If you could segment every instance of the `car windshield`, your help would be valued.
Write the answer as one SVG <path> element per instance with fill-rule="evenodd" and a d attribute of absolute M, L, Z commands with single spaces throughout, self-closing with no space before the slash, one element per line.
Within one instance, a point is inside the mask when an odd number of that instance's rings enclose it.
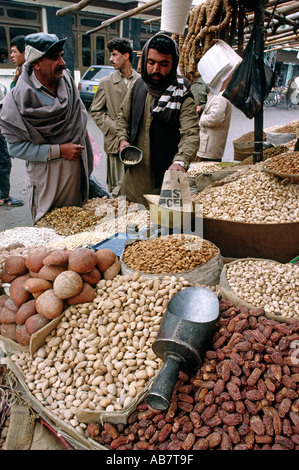
<path fill-rule="evenodd" d="M 114 69 L 113 68 L 95 67 L 91 67 L 86 73 L 82 79 L 85 80 L 94 80 L 98 81 L 99 80 L 103 77 L 110 74 Z"/>

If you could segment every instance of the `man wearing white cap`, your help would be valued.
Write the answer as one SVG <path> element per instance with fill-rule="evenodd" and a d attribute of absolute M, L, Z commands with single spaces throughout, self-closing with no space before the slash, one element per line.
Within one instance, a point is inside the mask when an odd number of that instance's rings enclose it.
<path fill-rule="evenodd" d="M 22 73 L 16 85 L 6 96 L 0 118 L 1 131 L 7 140 L 9 152 L 13 157 L 22 159 L 26 161 L 26 188 L 28 205 L 31 212 L 34 223 L 54 208 L 66 206 L 80 206 L 87 200 L 89 187 L 89 180 L 93 167 L 93 154 L 87 131 L 87 114 L 73 79 L 65 70 L 65 63 L 63 59 L 63 49 L 66 39 L 59 40 L 55 34 L 35 33 L 25 37 L 25 62 Z"/>

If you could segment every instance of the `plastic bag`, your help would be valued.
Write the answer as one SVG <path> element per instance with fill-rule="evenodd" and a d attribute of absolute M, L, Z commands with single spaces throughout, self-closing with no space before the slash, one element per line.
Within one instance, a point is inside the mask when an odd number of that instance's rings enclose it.
<path fill-rule="evenodd" d="M 243 54 L 243 60 L 234 72 L 230 81 L 223 94 L 234 106 L 242 111 L 247 117 L 251 119 L 258 114 L 262 107 L 264 101 L 274 84 L 274 74 L 270 68 L 264 64 L 263 58 L 259 56 L 256 46 L 255 39 L 255 29 L 253 29 L 250 38 Z"/>

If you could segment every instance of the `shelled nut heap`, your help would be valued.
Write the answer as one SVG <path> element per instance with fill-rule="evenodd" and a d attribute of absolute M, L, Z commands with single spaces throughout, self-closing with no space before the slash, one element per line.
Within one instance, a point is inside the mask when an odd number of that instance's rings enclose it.
<path fill-rule="evenodd" d="M 235 294 L 250 304 L 256 307 L 262 307 L 267 311 L 279 314 L 286 318 L 291 317 L 299 318 L 299 266 L 291 264 L 282 264 L 269 260 L 242 260 L 227 266 L 227 279 L 231 288 Z"/>
<path fill-rule="evenodd" d="M 299 151 L 291 153 L 273 157 L 268 163 L 267 161 L 266 167 L 270 170 L 286 174 L 295 175 L 299 175 Z"/>
<path fill-rule="evenodd" d="M 170 235 L 147 240 L 141 240 L 126 246 L 123 255 L 123 261 L 131 268 L 146 273 L 156 274 L 161 273 L 177 273 L 187 271 L 206 263 L 210 259 L 217 254 L 217 249 L 212 243 L 195 236 L 181 235 Z"/>

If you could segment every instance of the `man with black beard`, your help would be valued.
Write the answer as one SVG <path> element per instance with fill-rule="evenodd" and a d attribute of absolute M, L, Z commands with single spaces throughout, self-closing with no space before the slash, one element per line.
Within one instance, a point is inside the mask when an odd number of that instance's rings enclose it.
<path fill-rule="evenodd" d="M 190 90 L 190 82 L 184 77 L 177 75 L 177 71 L 179 56 L 177 44 L 169 36 L 159 33 L 149 40 L 143 48 L 141 60 L 141 78 L 137 79 L 134 85 L 127 95 L 122 104 L 117 124 L 117 132 L 120 145 L 119 150 L 129 145 L 135 145 L 143 151 L 143 159 L 138 165 L 128 168 L 125 174 L 119 195 L 126 196 L 127 200 L 145 205 L 148 204 L 143 194 L 159 194 L 163 180 L 164 174 L 167 169 L 185 172 L 195 158 L 199 143 L 198 117 L 194 100 Z"/>
<path fill-rule="evenodd" d="M 51 209 L 67 206 L 81 206 L 87 200 L 89 192 L 89 177 L 93 168 L 93 154 L 87 130 L 87 113 L 79 95 L 78 90 L 72 77 L 64 70 L 66 65 L 63 56 L 63 49 L 66 39 L 59 40 L 55 34 L 33 33 L 25 37 L 25 64 L 16 86 L 6 95 L 0 117 L 0 128 L 8 143 L 8 150 L 12 157 L 26 160 L 26 190 L 28 204 L 34 224 Z"/>

